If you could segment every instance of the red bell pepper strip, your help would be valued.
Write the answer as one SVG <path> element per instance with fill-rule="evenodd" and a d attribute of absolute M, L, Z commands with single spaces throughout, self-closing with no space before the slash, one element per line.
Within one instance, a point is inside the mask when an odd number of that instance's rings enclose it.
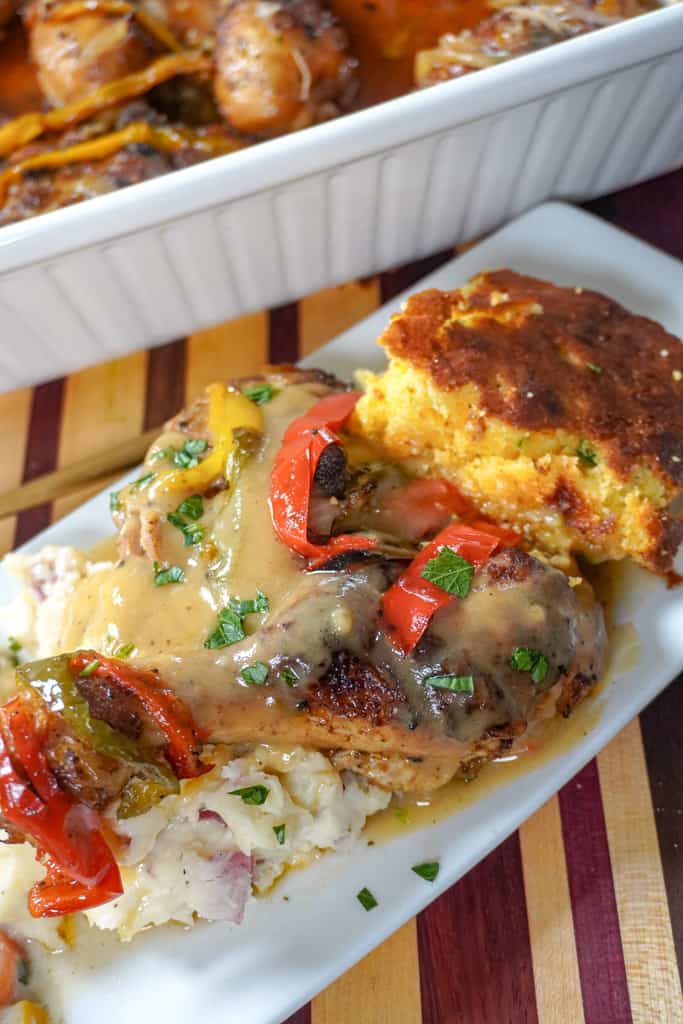
<path fill-rule="evenodd" d="M 89 907 L 104 902 L 123 892 L 119 871 L 111 851 L 102 834 L 96 813 L 75 801 L 61 789 L 52 773 L 42 750 L 42 737 L 30 704 L 18 696 L 0 709 L 0 813 L 4 821 L 33 841 L 52 869 L 68 880 L 73 889 L 79 888 L 87 891 Z M 49 901 L 49 884 L 42 882 L 31 890 L 28 908 L 34 913 L 32 902 L 35 890 L 45 889 L 37 916 L 66 913 L 67 909 L 56 909 Z M 22 773 L 15 766 L 15 759 Z"/>
<path fill-rule="evenodd" d="M 104 875 L 95 886 L 87 886 L 66 875 L 52 859 L 44 855 L 42 859 L 47 868 L 46 877 L 31 888 L 28 899 L 28 907 L 32 916 L 39 918 L 59 916 L 96 907 L 110 901 L 123 892 L 119 871 L 113 859 Z"/>
<path fill-rule="evenodd" d="M 134 696 L 160 729 L 167 742 L 165 755 L 178 778 L 192 778 L 200 776 L 211 770 L 213 766 L 200 761 L 201 744 L 208 734 L 198 729 L 188 708 L 173 691 L 163 685 L 154 673 L 140 669 L 116 659 L 107 658 L 93 651 L 79 651 L 69 660 L 69 669 L 76 678 L 87 666 L 95 666 L 89 673 L 89 678 L 103 679 L 114 688 Z"/>
<path fill-rule="evenodd" d="M 515 532 L 484 522 L 479 522 L 469 525 L 455 521 L 444 528 L 420 553 L 410 564 L 407 569 L 385 593 L 382 602 L 382 612 L 389 636 L 405 654 L 409 654 L 421 638 L 435 613 L 454 599 L 450 593 L 430 581 L 423 578 L 421 574 L 427 562 L 436 557 L 442 548 L 449 547 L 476 567 L 481 567 L 499 547 L 515 545 L 519 538 Z"/>
<path fill-rule="evenodd" d="M 19 975 L 21 963 L 26 955 L 16 941 L 4 931 L 0 930 L 0 1009 L 9 1006 L 15 1001 L 19 982 Z"/>
<path fill-rule="evenodd" d="M 282 445 L 276 457 L 271 477 L 270 502 L 273 525 L 280 540 L 296 552 L 312 560 L 310 567 L 315 569 L 334 556 L 352 550 L 367 550 L 378 546 L 374 538 L 351 534 L 335 536 L 325 545 L 311 543 L 308 539 L 309 505 L 315 472 L 320 458 L 327 447 L 342 442 L 335 432 L 347 422 L 360 396 L 360 392 L 343 392 L 327 396 L 314 405 L 307 413 L 293 420 L 285 432 Z"/>

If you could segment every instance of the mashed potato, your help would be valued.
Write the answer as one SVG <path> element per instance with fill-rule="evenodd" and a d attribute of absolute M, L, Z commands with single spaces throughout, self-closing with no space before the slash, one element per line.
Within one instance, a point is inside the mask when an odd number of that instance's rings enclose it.
<path fill-rule="evenodd" d="M 147 927 L 173 921 L 190 925 L 195 919 L 241 921 L 251 892 L 265 893 L 288 868 L 306 865 L 322 851 L 337 849 L 357 839 L 368 817 L 387 806 L 392 795 L 350 771 L 337 770 L 323 754 L 302 747 L 257 746 L 237 752 L 217 747 L 209 754 L 215 769 L 199 778 L 181 781 L 180 794 L 166 797 L 144 814 L 118 821 L 115 804 L 107 811 L 111 828 L 122 840 L 117 852 L 124 889 L 122 897 L 87 912 L 88 920 L 97 927 L 116 931 L 126 941 Z M 75 588 L 112 568 L 109 562 L 92 562 L 75 548 L 49 547 L 34 555 L 11 555 L 5 564 L 24 583 L 22 592 L 2 620 L 9 634 L 19 639 L 21 660 L 49 657 L 63 648 L 64 618 Z M 22 934 L 54 950 L 65 948 L 58 921 L 31 918 L 26 907 L 26 893 L 44 873 L 28 844 L 0 846 L 0 919 L 18 922 Z M 11 650 L 4 654 L 3 700 L 14 688 Z M 230 791 L 255 789 L 259 804 Z M 117 634 L 109 646 L 119 643 Z"/>

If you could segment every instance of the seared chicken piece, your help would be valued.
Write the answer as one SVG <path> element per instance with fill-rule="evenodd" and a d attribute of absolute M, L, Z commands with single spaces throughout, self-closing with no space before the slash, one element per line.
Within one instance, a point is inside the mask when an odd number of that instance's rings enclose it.
<path fill-rule="evenodd" d="M 619 21 L 620 12 L 614 8 L 621 5 L 611 3 L 607 9 L 609 14 L 601 12 L 601 5 L 564 0 L 548 3 L 527 0 L 516 4 L 507 3 L 491 4 L 501 8 L 472 29 L 442 36 L 434 49 L 417 52 L 415 63 L 415 83 L 420 88 L 467 74 Z"/>
<path fill-rule="evenodd" d="M 335 116 L 348 108 L 356 92 L 356 63 L 348 51 L 346 34 L 337 19 L 316 0 L 285 0 L 281 2 L 262 2 L 258 0 L 239 0 L 231 4 L 218 27 L 215 55 L 214 93 L 220 112 L 227 122 L 240 132 L 261 137 L 273 136 L 298 129 Z"/>
<path fill-rule="evenodd" d="M 99 86 L 143 68 L 164 49 L 158 40 L 144 28 L 136 18 L 132 9 L 129 13 L 87 12 L 65 20 L 60 15 L 60 8 L 65 11 L 66 5 L 48 5 L 42 0 L 34 0 L 27 13 L 26 22 L 29 32 L 31 57 L 38 70 L 38 78 L 41 89 L 52 106 L 59 107 L 82 99 Z"/>
<path fill-rule="evenodd" d="M 6 186 L 0 205 L 0 226 L 64 207 L 141 182 L 206 159 L 214 144 L 239 147 L 239 143 L 230 139 L 224 128 L 219 125 L 208 126 L 189 133 L 182 127 L 176 128 L 143 101 L 135 101 L 122 109 L 106 112 L 56 138 L 46 137 L 15 152 L 3 170 L 40 154 L 48 155 L 90 141 L 96 142 L 106 135 L 139 125 L 163 129 L 172 133 L 173 147 L 165 152 L 149 143 L 135 142 L 113 146 L 111 154 L 99 158 L 93 150 L 93 156 L 70 160 L 61 166 L 28 169 Z"/>

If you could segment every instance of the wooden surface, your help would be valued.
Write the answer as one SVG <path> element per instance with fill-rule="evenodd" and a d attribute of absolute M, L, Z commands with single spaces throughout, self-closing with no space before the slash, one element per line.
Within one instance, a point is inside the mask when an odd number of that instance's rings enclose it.
<path fill-rule="evenodd" d="M 423 913 L 290 1019 L 289 1024 L 596 1024 L 683 1024 L 683 1005 L 679 970 L 683 956 L 683 694 L 680 679 L 521 829 Z M 305 298 L 300 303 L 256 315 L 38 387 L 0 396 L 0 430 L 6 441 L 0 467 L 0 488 L 7 488 L 157 425 L 210 380 L 254 371 L 267 359 L 283 361 L 311 351 L 449 257 L 450 251 L 407 268 Z M 683 258 L 683 172 L 594 204 L 598 212 Z M 25 540 L 88 496 L 92 489 L 0 523 L 0 544 L 4 550 Z"/>

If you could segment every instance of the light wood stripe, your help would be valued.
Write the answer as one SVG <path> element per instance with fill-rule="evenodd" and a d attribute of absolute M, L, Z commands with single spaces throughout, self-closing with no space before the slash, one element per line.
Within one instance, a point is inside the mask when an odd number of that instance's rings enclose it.
<path fill-rule="evenodd" d="M 266 313 L 256 313 L 192 335 L 188 340 L 187 346 L 185 391 L 187 401 L 191 400 L 210 382 L 258 372 L 267 361 L 268 341 L 268 319 Z"/>
<path fill-rule="evenodd" d="M 656 1021 L 678 1024 L 683 1023 L 683 998 L 677 966 L 665 886 L 663 877 L 649 784 L 639 723 L 634 721 L 598 756 L 598 766 L 631 1006 L 634 1024 L 652 1024 Z"/>
<path fill-rule="evenodd" d="M 22 389 L 0 396 L 0 433 L 6 440 L 0 464 L 0 489 L 5 490 L 19 484 L 22 477 L 31 406 L 31 389 Z M 0 555 L 4 555 L 12 546 L 14 536 L 16 517 L 11 517 L 0 521 Z"/>
<path fill-rule="evenodd" d="M 419 978 L 416 927 L 414 919 L 393 935 L 387 941 L 334 983 L 312 1002 L 311 1024 L 421 1024 L 422 1017 Z"/>
<path fill-rule="evenodd" d="M 300 325 L 299 330 L 299 344 L 300 356 L 306 355 L 333 338 L 376 309 L 380 302 L 380 291 L 378 279 L 374 278 L 362 281 L 355 281 L 330 289 L 326 289 L 306 297 L 299 304 Z"/>
<path fill-rule="evenodd" d="M 102 451 L 112 444 L 141 433 L 145 390 L 145 353 L 137 353 L 119 360 L 90 368 L 70 376 L 66 381 L 58 457 L 58 464 L 63 466 L 79 458 Z M 61 518 L 107 484 L 104 480 L 83 488 L 54 503 L 53 520 Z"/>
<path fill-rule="evenodd" d="M 558 1024 L 562 1021 L 583 1024 L 584 1018 L 583 1006 L 560 816 L 557 798 L 553 798 L 519 829 L 538 1018 L 539 1024 Z"/>

